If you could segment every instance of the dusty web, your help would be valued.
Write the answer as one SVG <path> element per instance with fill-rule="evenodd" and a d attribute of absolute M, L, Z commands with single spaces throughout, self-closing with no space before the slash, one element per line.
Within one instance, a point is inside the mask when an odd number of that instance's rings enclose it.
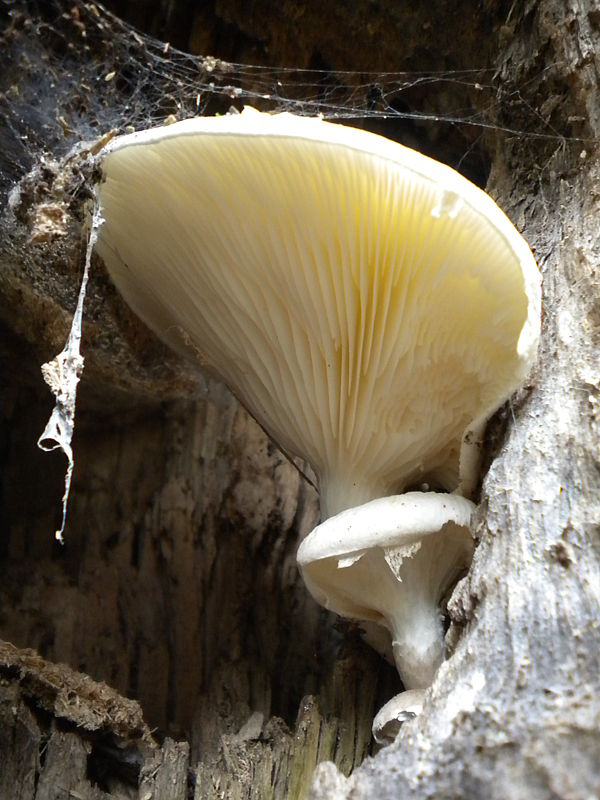
<path fill-rule="evenodd" d="M 455 133 L 454 152 L 441 160 L 454 160 L 458 166 L 488 133 L 557 140 L 573 137 L 573 130 L 562 124 L 555 104 L 536 108 L 540 86 L 553 78 L 547 69 L 519 87 L 483 64 L 468 69 L 425 72 L 362 72 L 247 65 L 224 61 L 210 55 L 194 56 L 180 51 L 129 26 L 97 3 L 74 0 L 48 0 L 37 4 L 38 14 L 31 15 L 32 0 L 0 0 L 8 9 L 14 26 L 29 26 L 29 35 L 39 40 L 39 64 L 31 63 L 38 70 L 39 86 L 36 98 L 29 98 L 27 114 L 19 120 L 17 135 L 22 139 L 25 124 L 28 152 L 100 136 L 111 130 L 139 129 L 201 114 L 223 113 L 250 104 L 264 111 L 289 111 L 370 127 L 400 140 L 411 130 L 413 142 L 428 127 L 430 140 Z M 46 103 L 55 103 L 57 95 L 61 98 L 54 114 L 47 114 L 58 123 L 49 140 L 41 140 L 40 118 L 44 115 Z"/>

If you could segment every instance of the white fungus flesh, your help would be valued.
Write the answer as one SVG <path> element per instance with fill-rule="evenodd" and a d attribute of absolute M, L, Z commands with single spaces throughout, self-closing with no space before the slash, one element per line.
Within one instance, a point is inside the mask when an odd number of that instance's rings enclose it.
<path fill-rule="evenodd" d="M 309 461 L 318 476 L 324 517 L 427 479 L 450 491 L 473 476 L 472 459 L 466 459 L 464 442 L 522 381 L 530 365 L 539 332 L 539 275 L 529 248 L 496 204 L 484 193 L 453 170 L 400 145 L 364 131 L 289 114 L 267 115 L 248 109 L 240 115 L 195 119 L 115 139 L 106 155 L 98 195 L 103 221 L 96 246 L 117 286 L 136 313 L 165 341 L 209 363 L 283 450 Z"/>
<path fill-rule="evenodd" d="M 302 542 L 298 551 L 298 562 L 306 585 L 317 601 L 329 610 L 353 619 L 377 623 L 389 631 L 395 664 L 406 689 L 423 689 L 429 686 L 444 657 L 443 621 L 440 606 L 444 593 L 468 566 L 474 550 L 469 523 L 474 504 L 466 498 L 438 493 L 410 492 L 400 496 L 380 498 L 340 513 L 322 523 Z"/>

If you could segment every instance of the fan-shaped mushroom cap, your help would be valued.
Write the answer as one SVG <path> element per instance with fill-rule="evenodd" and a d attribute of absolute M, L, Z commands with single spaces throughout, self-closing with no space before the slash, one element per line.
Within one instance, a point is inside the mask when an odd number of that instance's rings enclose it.
<path fill-rule="evenodd" d="M 403 495 L 380 498 L 340 513 L 319 525 L 300 545 L 297 558 L 306 586 L 317 601 L 326 608 L 349 618 L 379 623 L 390 631 L 394 660 L 406 689 L 421 689 L 429 686 L 444 654 L 444 644 L 440 602 L 448 589 L 470 562 L 474 550 L 469 525 L 474 503 L 460 496 L 435 493 L 410 492 Z"/>
<path fill-rule="evenodd" d="M 195 119 L 118 138 L 108 148 L 98 194 L 104 219 L 96 246 L 118 288 L 138 315 L 171 345 L 201 354 L 282 448 L 311 462 L 319 478 L 324 516 L 402 488 L 424 477 L 452 490 L 458 483 L 462 439 L 492 413 L 524 378 L 534 354 L 540 319 L 539 274 L 528 246 L 491 198 L 451 169 L 394 142 L 363 131 L 291 114 L 268 115 L 247 109 L 240 115 Z M 464 457 L 463 479 L 468 482 L 474 473 L 472 463 Z"/>

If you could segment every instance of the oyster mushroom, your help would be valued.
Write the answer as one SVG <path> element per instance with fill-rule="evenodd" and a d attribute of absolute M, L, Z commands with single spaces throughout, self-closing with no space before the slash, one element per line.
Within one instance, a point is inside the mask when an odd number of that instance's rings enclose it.
<path fill-rule="evenodd" d="M 172 346 L 209 364 L 283 450 L 309 461 L 317 475 L 324 523 L 300 546 L 299 559 L 305 580 L 316 598 L 351 616 L 369 615 L 392 631 L 396 661 L 407 685 L 428 685 L 444 651 L 437 601 L 469 557 L 472 545 L 468 532 L 469 500 L 441 492 L 468 495 L 477 482 L 479 435 L 488 418 L 523 381 L 535 355 L 540 325 L 540 278 L 526 242 L 491 198 L 455 171 L 397 143 L 360 130 L 284 113 L 270 116 L 247 108 L 241 115 L 194 119 L 113 139 L 107 149 L 97 196 L 103 218 L 96 247 L 124 298 L 150 328 Z M 411 619 L 408 609 L 421 609 L 426 555 L 441 565 L 440 551 L 453 569 L 439 569 L 424 616 Z M 391 498 L 425 481 L 442 491 Z M 379 580 L 392 587 L 396 606 L 383 609 Z M 375 561 L 385 565 L 385 579 L 369 578 Z M 358 575 L 362 588 L 359 596 L 342 581 Z M 387 535 L 393 529 L 403 537 L 400 544 Z M 417 643 L 426 629 L 425 648 Z"/>
<path fill-rule="evenodd" d="M 380 498 L 340 513 L 322 523 L 302 542 L 298 552 L 298 561 L 305 583 L 317 601 L 328 609 L 348 618 L 377 623 L 390 631 L 394 661 L 406 689 L 423 689 L 429 686 L 444 654 L 444 637 L 440 603 L 446 590 L 469 565 L 473 551 L 473 542 L 469 526 L 473 503 L 464 497 L 439 493 L 409 492 L 402 495 Z"/>

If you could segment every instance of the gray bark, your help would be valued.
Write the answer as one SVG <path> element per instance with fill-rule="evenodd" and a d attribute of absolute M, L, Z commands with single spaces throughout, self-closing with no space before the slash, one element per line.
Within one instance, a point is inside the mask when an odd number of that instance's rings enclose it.
<path fill-rule="evenodd" d="M 0 290 L 3 460 L 0 557 L 0 635 L 18 647 L 2 649 L 0 670 L 0 798 L 98 797 L 304 797 L 320 761 L 312 790 L 313 798 L 592 798 L 600 795 L 599 357 L 598 258 L 599 15 L 591 2 L 470 6 L 465 18 L 441 4 L 410 11 L 391 3 L 328 4 L 245 4 L 222 0 L 217 11 L 168 3 L 192 49 L 237 60 L 303 66 L 334 62 L 338 69 L 456 70 L 477 66 L 497 89 L 492 102 L 474 86 L 431 84 L 406 95 L 408 105 L 441 110 L 471 103 L 491 128 L 453 127 L 446 134 L 411 123 L 394 132 L 441 158 L 470 150 L 492 166 L 487 188 L 527 238 L 544 274 L 543 340 L 532 380 L 488 427 L 486 472 L 476 519 L 478 545 L 472 568 L 450 601 L 452 656 L 440 670 L 421 716 L 403 727 L 395 744 L 367 759 L 372 713 L 399 688 L 393 671 L 362 644 L 353 628 L 321 612 L 307 596 L 295 570 L 296 543 L 318 518 L 314 492 L 224 389 L 176 360 L 132 317 L 95 261 L 86 309 L 84 351 L 86 358 L 76 426 L 76 468 L 64 551 L 51 544 L 62 493 L 63 461 L 36 453 L 33 445 L 52 406 L 37 369 L 64 346 L 83 261 L 82 227 L 94 173 L 93 143 L 161 96 L 165 115 L 177 88 L 161 75 L 137 93 L 103 77 L 124 64 L 119 38 L 97 28 L 90 8 L 49 17 L 33 3 L 5 3 L 0 97 L 0 185 L 5 195 L 18 181 L 19 193 L 0 219 Z M 238 52 L 218 53 L 223 31 L 238 31 Z M 113 689 L 108 716 L 106 694 L 89 678 L 49 662 L 65 662 Z M 90 62 L 103 78 L 86 91 Z M 34 646 L 48 662 L 17 649 Z M 89 149 L 67 155 L 81 139 Z M 540 138 L 502 129 L 552 135 Z"/>

